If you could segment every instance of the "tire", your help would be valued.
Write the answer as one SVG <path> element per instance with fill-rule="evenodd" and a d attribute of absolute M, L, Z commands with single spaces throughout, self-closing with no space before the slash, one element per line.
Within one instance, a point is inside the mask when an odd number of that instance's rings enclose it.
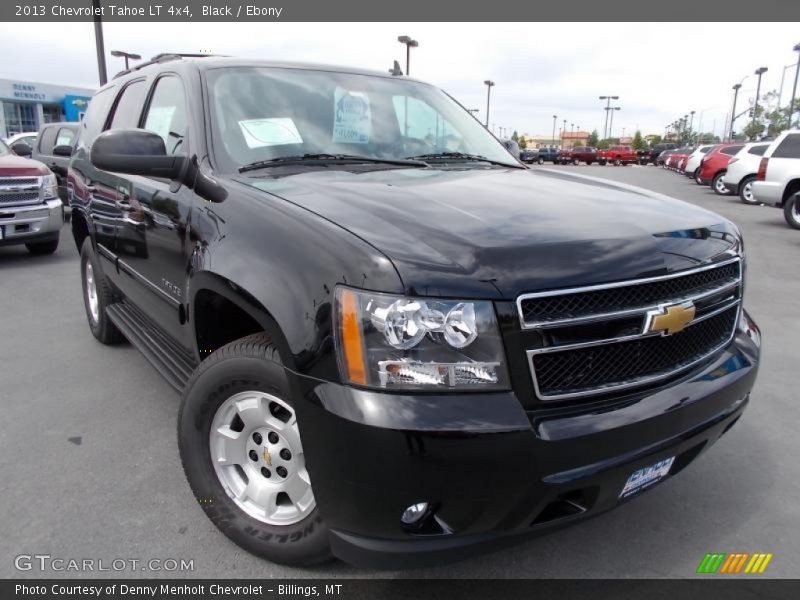
<path fill-rule="evenodd" d="M 711 187 L 717 195 L 728 196 L 732 193 L 726 188 L 722 179 L 725 175 L 725 171 L 721 171 L 714 176 L 711 183 Z"/>
<path fill-rule="evenodd" d="M 605 159 L 602 159 L 598 161 L 599 163 L 599 165 L 604 166 L 608 163 L 607 162 Z"/>
<path fill-rule="evenodd" d="M 572 162 L 573 165 L 578 166 L 579 164 L 579 160 L 577 159 L 573 159 Z"/>
<path fill-rule="evenodd" d="M 622 163 L 619 157 L 616 157 L 613 162 L 613 165 L 616 166 L 620 166 Z"/>
<path fill-rule="evenodd" d="M 792 228 L 800 230 L 800 194 L 796 194 L 785 200 L 783 208 L 784 216 L 787 223 Z"/>
<path fill-rule="evenodd" d="M 697 185 L 704 185 L 701 179 L 700 173 L 700 169 L 699 167 L 694 171 L 693 178 L 694 180 Z"/>
<path fill-rule="evenodd" d="M 81 251 L 81 271 L 82 291 L 87 319 L 90 329 L 95 338 L 103 344 L 110 345 L 122 342 L 125 338 L 107 316 L 106 309 L 114 301 L 111 287 L 102 272 L 91 242 L 91 238 L 87 237 L 84 241 Z"/>
<path fill-rule="evenodd" d="M 183 468 L 192 491 L 209 519 L 232 541 L 249 552 L 276 563 L 297 566 L 311 566 L 331 559 L 327 528 L 314 501 L 307 473 L 287 378 L 278 353 L 267 334 L 259 333 L 239 339 L 215 351 L 195 371 L 184 390 L 178 422 L 178 442 Z M 270 514 L 269 508 L 280 502 L 282 485 L 288 490 L 299 489 L 294 500 L 286 491 L 283 507 Z M 228 495 L 227 489 L 234 495 L 252 487 L 254 496 L 244 496 L 249 503 L 241 504 Z M 229 435 L 223 437 L 219 430 L 227 428 Z M 287 449 L 291 451 L 286 460 L 282 451 Z M 237 438 L 231 438 L 231 432 L 239 432 Z M 233 461 L 224 466 L 225 458 Z"/>
<path fill-rule="evenodd" d="M 541 165 L 545 162 L 543 158 L 538 158 L 537 161 L 538 164 Z"/>
<path fill-rule="evenodd" d="M 740 181 L 739 186 L 739 195 L 740 199 L 744 204 L 751 205 L 760 205 L 761 203 L 755 199 L 752 193 L 752 184 L 755 180 L 755 176 L 747 176 Z"/>
<path fill-rule="evenodd" d="M 33 255 L 46 255 L 53 254 L 57 249 L 60 241 L 57 239 L 52 241 L 35 243 L 26 243 L 25 245 L 29 253 Z"/>

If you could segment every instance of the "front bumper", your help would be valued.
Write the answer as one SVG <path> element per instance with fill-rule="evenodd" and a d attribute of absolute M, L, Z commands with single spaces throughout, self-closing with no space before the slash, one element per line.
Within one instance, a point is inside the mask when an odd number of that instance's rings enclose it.
<path fill-rule="evenodd" d="M 16 207 L 10 206 L 0 206 L 0 227 L 2 231 L 0 238 L 0 245 L 9 245 L 52 240 L 57 239 L 64 220 L 64 209 L 60 198 L 46 200 L 44 203 L 31 206 Z"/>
<path fill-rule="evenodd" d="M 329 527 L 333 554 L 350 563 L 370 567 L 416 566 L 460 558 L 540 532 L 588 518 L 621 504 L 619 495 L 629 475 L 666 457 L 676 456 L 669 477 L 677 473 L 720 438 L 744 412 L 756 375 L 760 350 L 759 334 L 740 329 L 729 347 L 702 368 L 669 385 L 617 399 L 615 407 L 586 405 L 525 411 L 514 393 L 403 396 L 358 390 L 334 384 L 304 381 L 303 397 L 312 401 L 300 403 L 304 450 L 318 505 Z M 406 507 L 427 501 L 434 509 L 424 533 L 411 533 L 401 526 L 400 517 Z"/>

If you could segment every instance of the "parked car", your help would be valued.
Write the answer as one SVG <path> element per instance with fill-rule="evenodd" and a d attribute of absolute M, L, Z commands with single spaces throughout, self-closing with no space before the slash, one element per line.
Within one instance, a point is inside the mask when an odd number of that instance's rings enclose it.
<path fill-rule="evenodd" d="M 668 149 L 661 152 L 657 157 L 654 164 L 662 167 L 663 168 L 667 168 L 667 163 L 671 155 L 676 152 L 676 148 Z"/>
<path fill-rule="evenodd" d="M 657 160 L 660 154 L 665 151 L 677 148 L 678 145 L 674 143 L 660 143 L 654 145 L 652 148 L 638 151 L 637 156 L 639 163 L 646 166 L 648 163 L 657 164 Z"/>
<path fill-rule="evenodd" d="M 32 150 L 35 145 L 37 137 L 37 132 L 25 132 L 12 135 L 4 140 L 6 144 L 9 148 L 13 148 L 13 146 L 19 142 L 26 144 Z M 30 156 L 30 154 L 22 154 L 25 156 Z"/>
<path fill-rule="evenodd" d="M 43 126 L 40 130 L 33 152 L 33 158 L 45 164 L 55 174 L 58 181 L 59 196 L 64 204 L 65 214 L 69 215 L 71 211 L 67 186 L 67 172 L 70 158 L 80 124 L 75 122 L 65 122 L 63 123 L 51 123 Z"/>
<path fill-rule="evenodd" d="M 633 147 L 628 145 L 616 145 L 607 149 L 598 151 L 596 155 L 599 164 L 603 165 L 610 163 L 616 166 L 632 164 L 638 162 L 637 154 Z"/>
<path fill-rule="evenodd" d="M 521 153 L 519 146 L 514 140 L 508 139 L 501 139 L 500 142 L 515 159 L 518 160 L 520 159 Z"/>
<path fill-rule="evenodd" d="M 520 160 L 527 164 L 531 164 L 537 161 L 539 154 L 538 149 L 533 149 L 527 148 L 520 151 Z"/>
<path fill-rule="evenodd" d="M 769 142 L 748 143 L 736 154 L 729 160 L 726 172 L 722 179 L 724 185 L 732 195 L 738 194 L 742 202 L 746 204 L 761 204 L 753 197 L 752 185 L 756 178 L 761 159 L 770 144 Z"/>
<path fill-rule="evenodd" d="M 16 154 L 28 147 L 24 141 L 18 140 L 15 144 L 15 153 L 4 143 L 0 141 L 0 246 L 24 244 L 29 252 L 36 255 L 50 254 L 56 251 L 63 219 L 62 201 L 58 198 L 57 178 L 42 163 Z"/>
<path fill-rule="evenodd" d="M 730 195 L 731 193 L 725 185 L 722 179 L 726 172 L 727 166 L 730 159 L 744 147 L 744 143 L 729 143 L 717 145 L 701 159 L 700 169 L 697 181 L 703 185 L 710 185 L 717 194 L 724 195 Z"/>
<path fill-rule="evenodd" d="M 560 152 L 559 148 L 549 147 L 538 148 L 537 163 L 539 164 L 543 164 L 546 162 L 553 162 L 555 165 L 558 161 Z"/>
<path fill-rule="evenodd" d="M 800 220 L 796 194 L 800 193 L 800 130 L 796 129 L 782 132 L 777 139 L 769 145 L 765 152 L 758 169 L 756 181 L 752 185 L 754 200 L 783 208 L 786 221 L 792 227 L 800 229 Z"/>
<path fill-rule="evenodd" d="M 488 544 L 592 517 L 620 504 L 687 467 L 736 423 L 746 408 L 759 363 L 760 332 L 742 306 L 744 247 L 739 229 L 724 217 L 650 191 L 521 165 L 469 112 L 432 85 L 380 72 L 230 58 L 165 55 L 132 68 L 98 90 L 88 108 L 68 172 L 73 199 L 72 233 L 80 253 L 80 276 L 88 329 L 104 345 L 127 338 L 182 395 L 177 430 L 182 465 L 198 507 L 233 541 L 254 554 L 282 563 L 308 566 L 332 556 L 363 566 L 408 566 L 476 552 Z M 401 129 L 402 97 L 420 105 Z M 429 135 L 442 122 L 448 123 L 448 140 Z"/>
<path fill-rule="evenodd" d="M 714 148 L 714 145 L 705 145 L 697 147 L 689 156 L 683 173 L 688 177 L 697 178 L 699 174 L 699 169 L 700 163 L 704 155 Z"/>
<path fill-rule="evenodd" d="M 688 161 L 688 157 L 694 150 L 694 148 L 688 147 L 681 147 L 674 150 L 674 152 L 670 155 L 668 167 L 678 172 L 682 172 L 682 167 L 684 170 Z"/>
<path fill-rule="evenodd" d="M 597 161 L 597 151 L 594 147 L 577 146 L 572 148 L 563 150 L 559 153 L 559 159 L 562 164 L 566 164 L 570 163 L 577 165 L 583 162 L 589 165 Z"/>

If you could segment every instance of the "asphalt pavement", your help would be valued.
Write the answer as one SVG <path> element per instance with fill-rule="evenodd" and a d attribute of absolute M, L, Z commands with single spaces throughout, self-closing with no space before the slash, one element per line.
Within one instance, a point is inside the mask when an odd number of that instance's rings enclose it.
<path fill-rule="evenodd" d="M 178 455 L 175 428 L 179 398 L 132 346 L 103 347 L 89 334 L 81 298 L 78 255 L 67 227 L 63 230 L 60 249 L 51 257 L 30 257 L 23 247 L 0 248 L 0 399 L 4 408 L 0 428 L 0 577 L 109 576 L 157 576 L 282 578 L 305 577 L 442 577 L 509 578 L 513 577 L 612 578 L 692 577 L 706 552 L 770 552 L 775 555 L 763 577 L 800 577 L 800 404 L 792 379 L 798 364 L 800 278 L 795 253 L 800 251 L 800 232 L 789 229 L 777 208 L 744 205 L 736 198 L 723 198 L 683 177 L 656 167 L 567 166 L 550 168 L 613 179 L 649 188 L 716 211 L 738 223 L 744 233 L 748 257 L 746 306 L 764 331 L 763 365 L 747 411 L 734 428 L 689 468 L 623 507 L 586 522 L 506 549 L 454 564 L 409 571 L 363 571 L 336 561 L 315 569 L 292 569 L 256 559 L 227 540 L 204 516 L 185 482 Z M 78 573 L 15 569 L 15 556 L 36 554 L 110 562 L 115 559 L 192 559 L 194 571 L 182 573 L 133 570 Z"/>

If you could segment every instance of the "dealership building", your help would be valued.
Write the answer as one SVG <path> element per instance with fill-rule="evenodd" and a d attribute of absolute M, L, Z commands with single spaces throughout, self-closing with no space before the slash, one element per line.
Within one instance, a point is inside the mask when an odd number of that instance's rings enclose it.
<path fill-rule="evenodd" d="M 89 88 L 84 88 L 7 79 L 0 79 L 0 103 L 3 107 L 0 111 L 0 138 L 5 138 L 17 133 L 37 131 L 45 123 L 64 121 L 78 121 L 82 118 L 94 90 Z"/>

